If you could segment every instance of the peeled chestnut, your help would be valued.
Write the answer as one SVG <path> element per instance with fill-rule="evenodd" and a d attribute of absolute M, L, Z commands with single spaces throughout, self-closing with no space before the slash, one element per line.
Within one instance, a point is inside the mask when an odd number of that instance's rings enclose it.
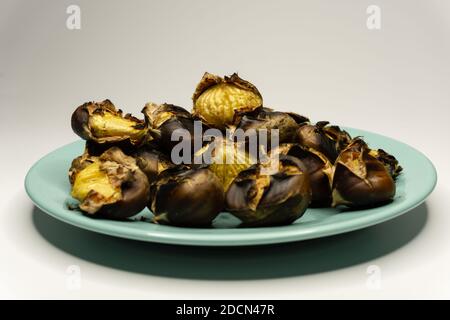
<path fill-rule="evenodd" d="M 271 155 L 275 153 L 292 156 L 300 160 L 304 165 L 309 176 L 312 193 L 311 207 L 329 207 L 332 201 L 331 192 L 333 166 L 326 156 L 314 149 L 303 147 L 297 144 L 282 144 L 277 149 L 272 151 Z"/>
<path fill-rule="evenodd" d="M 191 160 L 193 154 L 197 150 L 201 148 L 201 143 L 197 147 L 194 142 L 196 138 L 201 142 L 202 140 L 201 133 L 202 135 L 203 127 L 199 121 L 199 130 L 195 131 L 195 125 L 193 117 L 188 111 L 181 107 L 170 104 L 163 104 L 147 103 L 142 111 L 144 114 L 148 125 L 157 136 L 156 141 L 164 152 L 171 154 L 173 148 L 182 140 L 188 143 L 189 151 L 189 155 L 181 155 L 181 158 L 185 158 Z"/>
<path fill-rule="evenodd" d="M 235 116 L 237 113 L 250 112 L 261 106 L 263 102 L 262 97 L 258 90 L 254 85 L 247 81 L 242 79 L 235 73 L 230 76 L 220 77 L 206 72 L 197 87 L 193 96 L 193 112 L 194 116 L 199 118 L 207 124 L 212 127 L 220 129 L 224 129 L 235 122 Z"/>
<path fill-rule="evenodd" d="M 294 142 L 297 141 L 297 132 L 299 124 L 302 123 L 309 122 L 308 118 L 292 113 L 279 112 L 266 108 L 259 108 L 254 111 L 249 113 L 243 114 L 236 128 L 240 129 L 247 133 L 251 131 L 254 135 L 258 136 L 261 130 L 267 130 L 267 146 L 270 146 L 271 130 L 275 129 L 278 130 L 278 143 Z M 255 137 L 254 141 L 261 142 Z"/>
<path fill-rule="evenodd" d="M 355 138 L 341 153 L 336 160 L 332 186 L 333 206 L 344 205 L 350 207 L 368 207 L 382 204 L 392 200 L 396 191 L 395 182 L 383 163 L 370 154 L 370 150 L 365 142 L 359 138 Z"/>
<path fill-rule="evenodd" d="M 297 131 L 298 140 L 299 144 L 307 148 L 313 149 L 323 154 L 333 163 L 337 159 L 338 154 L 335 142 L 324 132 L 323 127 L 325 122 L 319 122 L 315 125 L 311 124 L 301 124 Z"/>
<path fill-rule="evenodd" d="M 302 163 L 295 157 L 280 155 L 277 162 L 277 167 L 273 172 L 267 168 L 273 166 L 272 160 L 264 164 L 256 164 L 245 170 L 240 172 L 234 180 L 226 193 L 226 210 L 243 221 L 241 226 L 248 227 L 256 227 L 286 225 L 292 223 L 303 215 L 311 200 L 311 191 L 308 175 Z"/>
<path fill-rule="evenodd" d="M 116 108 L 110 100 L 105 100 L 101 102 L 88 102 L 78 107 L 73 113 L 71 119 L 71 123 L 73 131 L 82 138 L 86 140 L 91 140 L 99 144 L 109 144 L 109 148 L 115 143 L 121 142 L 123 146 L 127 145 L 136 146 L 141 144 L 151 139 L 148 130 L 144 121 L 134 117 L 129 114 L 123 115 L 122 111 Z"/>
<path fill-rule="evenodd" d="M 113 147 L 105 152 L 99 157 L 83 157 L 75 159 L 70 170 L 70 179 L 72 183 L 72 197 L 80 201 L 79 208 L 87 214 L 116 219 L 123 219 L 136 215 L 145 208 L 149 198 L 149 183 L 145 174 L 141 171 L 132 157 L 125 155 L 118 147 Z"/>
<path fill-rule="evenodd" d="M 170 160 L 170 158 L 163 153 L 151 147 L 144 147 L 137 150 L 133 155 L 139 168 L 145 173 L 150 183 L 154 182 L 160 173 L 166 170 L 175 166 Z"/>
<path fill-rule="evenodd" d="M 397 159 L 392 155 L 388 153 L 382 149 L 379 149 L 375 150 L 370 150 L 369 154 L 374 157 L 385 165 L 386 168 L 394 180 L 399 176 L 403 169 L 399 164 Z"/>
<path fill-rule="evenodd" d="M 151 201 L 149 207 L 154 214 L 154 222 L 164 224 L 186 227 L 205 227 L 210 226 L 215 217 L 220 213 L 223 208 L 224 202 L 224 191 L 221 183 L 214 173 L 205 167 L 200 167 L 193 169 L 189 169 L 184 166 L 177 166 L 161 173 L 156 181 L 151 187 Z"/>

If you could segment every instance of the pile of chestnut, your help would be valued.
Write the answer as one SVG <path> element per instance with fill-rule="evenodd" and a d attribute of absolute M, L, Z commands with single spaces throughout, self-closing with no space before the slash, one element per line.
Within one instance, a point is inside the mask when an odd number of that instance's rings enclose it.
<path fill-rule="evenodd" d="M 223 78 L 206 72 L 194 92 L 192 113 L 176 105 L 147 103 L 143 110 L 144 119 L 138 119 L 117 109 L 111 101 L 89 102 L 78 107 L 72 115 L 71 123 L 73 131 L 86 141 L 84 153 L 72 161 L 69 177 L 72 188 L 71 195 L 79 201 L 79 209 L 86 214 L 112 219 L 124 219 L 137 215 L 147 206 L 152 212 L 156 223 L 187 227 L 209 227 L 220 212 L 227 211 L 240 219 L 245 227 L 271 226 L 290 224 L 302 216 L 308 207 L 327 207 L 346 206 L 352 208 L 362 208 L 376 206 L 392 201 L 396 190 L 395 181 L 402 169 L 395 157 L 380 149 L 370 149 L 361 137 L 352 137 L 345 131 L 324 121 L 313 124 L 306 117 L 293 113 L 277 111 L 264 107 L 261 94 L 254 85 L 235 74 Z M 174 161 L 173 155 L 179 141 L 174 141 L 173 134 L 181 129 L 187 133 L 189 147 L 180 158 L 190 160 L 209 153 L 214 155 L 213 161 L 206 163 L 195 161 Z M 196 124 L 201 123 L 201 132 L 211 128 L 220 134 L 210 141 L 196 143 Z M 252 135 L 258 146 L 265 154 L 265 161 L 255 160 L 243 145 L 247 146 Z M 268 147 L 260 141 L 262 131 L 270 141 L 270 131 L 276 131 L 279 144 L 275 147 Z M 248 134 L 243 142 L 228 141 L 227 133 L 238 129 Z M 219 161 L 231 156 L 240 161 Z"/>

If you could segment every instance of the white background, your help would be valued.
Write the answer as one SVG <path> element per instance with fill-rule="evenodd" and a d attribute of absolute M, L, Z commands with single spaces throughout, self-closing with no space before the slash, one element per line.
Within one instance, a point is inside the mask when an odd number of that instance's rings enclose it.
<path fill-rule="evenodd" d="M 2 0 L 0 4 L 0 130 L 1 142 L 0 211 L 0 298 L 284 298 L 450 298 L 449 166 L 450 66 L 450 2 L 445 1 L 216 1 L 33 1 Z M 60 223 L 34 208 L 23 188 L 24 177 L 30 166 L 49 151 L 77 139 L 70 129 L 70 114 L 75 107 L 86 101 L 109 98 L 120 107 L 137 115 L 146 101 L 169 102 L 190 108 L 192 92 L 204 71 L 220 74 L 238 73 L 256 84 L 264 96 L 266 105 L 307 115 L 314 120 L 331 120 L 337 124 L 374 131 L 403 141 L 422 151 L 432 160 L 438 170 L 438 185 L 424 205 L 397 219 L 368 229 L 330 238 L 286 245 L 251 248 L 184 248 L 143 243 L 101 236 Z M 81 30 L 66 29 L 66 7 L 77 3 L 81 8 Z M 368 30 L 366 8 L 373 3 L 381 8 L 381 30 Z M 77 265 L 81 271 L 81 289 L 69 291 L 67 267 Z M 377 290 L 366 285 L 369 265 L 377 265 L 381 271 L 381 288 Z"/>

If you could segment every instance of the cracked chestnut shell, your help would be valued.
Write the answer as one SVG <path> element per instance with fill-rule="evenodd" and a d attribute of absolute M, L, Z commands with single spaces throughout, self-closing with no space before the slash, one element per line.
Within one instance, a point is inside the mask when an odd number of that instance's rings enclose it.
<path fill-rule="evenodd" d="M 166 170 L 175 166 L 170 160 L 170 158 L 163 153 L 157 150 L 152 147 L 143 147 L 136 151 L 133 155 L 139 168 L 145 173 L 150 183 L 153 183 L 157 178 L 160 173 Z"/>
<path fill-rule="evenodd" d="M 177 167 L 169 169 L 160 174 L 157 180 L 151 187 L 151 200 L 149 208 L 154 214 L 154 222 L 164 224 L 186 227 L 205 227 L 210 226 L 212 222 L 221 211 L 224 205 L 224 191 L 221 183 L 214 173 L 205 167 L 201 167 L 189 169 L 184 166 L 177 166 Z"/>
<path fill-rule="evenodd" d="M 346 131 L 341 129 L 340 127 L 335 125 L 329 125 L 328 121 L 323 121 L 318 123 L 324 133 L 334 142 L 336 150 L 338 154 L 344 150 L 350 143 L 352 139 L 350 135 Z"/>
<path fill-rule="evenodd" d="M 256 162 L 255 158 L 247 150 L 244 142 L 236 142 L 226 138 L 227 137 L 216 137 L 214 141 L 200 149 L 195 155 L 197 157 L 201 157 L 200 162 L 204 165 L 208 165 L 208 168 L 217 176 L 225 191 L 226 191 L 233 180 L 241 171 L 246 169 Z"/>
<path fill-rule="evenodd" d="M 242 79 L 235 73 L 230 76 L 220 77 L 206 72 L 197 86 L 193 96 L 193 112 L 194 116 L 200 119 L 213 128 L 224 129 L 228 126 L 236 122 L 235 118 L 237 114 L 252 111 L 262 106 L 263 102 L 262 96 L 256 87 L 248 81 Z"/>
<path fill-rule="evenodd" d="M 254 141 L 260 142 L 257 138 L 261 130 L 267 130 L 267 143 L 270 147 L 271 130 L 276 129 L 278 130 L 278 135 L 279 143 L 296 142 L 297 140 L 297 132 L 299 124 L 309 122 L 309 119 L 298 114 L 275 111 L 268 108 L 261 108 L 249 113 L 243 114 L 236 128 L 240 129 L 250 136 L 255 135 Z"/>
<path fill-rule="evenodd" d="M 84 155 L 74 160 L 69 173 L 69 177 L 72 184 L 71 196 L 80 201 L 79 208 L 84 212 L 90 215 L 94 215 L 114 219 L 124 219 L 136 215 L 146 207 L 149 199 L 149 183 L 145 174 L 141 171 L 132 157 L 125 155 L 118 147 L 113 147 L 105 152 L 99 157 L 92 157 Z"/>
<path fill-rule="evenodd" d="M 370 154 L 370 150 L 365 142 L 359 138 L 355 138 L 336 160 L 332 186 L 333 206 L 343 205 L 354 208 L 359 207 L 369 207 L 383 204 L 392 200 L 396 191 L 395 182 L 383 163 Z"/>
<path fill-rule="evenodd" d="M 326 157 L 318 151 L 310 148 L 306 148 L 296 144 L 282 144 L 270 154 L 275 153 L 292 156 L 300 160 L 304 165 L 309 176 L 312 193 L 311 207 L 327 207 L 331 206 L 332 200 L 332 196 L 331 188 L 332 184 L 333 166 L 327 157 Z"/>
<path fill-rule="evenodd" d="M 297 135 L 299 144 L 304 147 L 313 149 L 323 154 L 333 163 L 336 159 L 338 155 L 338 151 L 336 146 L 336 142 L 324 131 L 324 127 L 329 123 L 325 121 L 322 121 L 315 124 L 301 124 L 297 131 Z"/>
<path fill-rule="evenodd" d="M 73 113 L 71 119 L 71 125 L 74 132 L 82 138 L 86 140 L 91 140 L 97 143 L 101 144 L 105 143 L 112 147 L 114 143 L 128 144 L 131 146 L 137 146 L 151 139 L 148 130 L 144 121 L 134 117 L 129 114 L 123 115 L 122 111 L 116 108 L 110 100 L 105 100 L 101 102 L 87 102 L 77 108 Z"/>
<path fill-rule="evenodd" d="M 201 132 L 195 132 L 194 127 L 194 119 L 188 111 L 181 107 L 170 104 L 163 104 L 147 103 L 142 111 L 144 114 L 147 124 L 153 131 L 156 141 L 164 152 L 170 154 L 172 150 L 180 141 L 172 141 L 172 134 L 177 130 L 181 130 L 178 132 L 184 132 L 188 135 L 182 139 L 189 139 L 190 147 L 190 158 L 195 152 L 195 148 L 202 148 L 195 146 L 194 141 L 198 134 L 198 141 L 202 141 Z"/>
<path fill-rule="evenodd" d="M 311 200 L 311 190 L 309 182 L 309 178 L 302 163 L 295 157 L 280 155 L 277 167 L 274 172 L 266 171 L 268 165 L 272 167 L 273 163 L 257 164 L 239 173 L 230 186 L 226 194 L 226 210 L 243 221 L 241 226 L 248 227 L 256 227 L 286 225 L 292 223 L 303 215 Z"/>
<path fill-rule="evenodd" d="M 395 181 L 396 180 L 403 170 L 398 161 L 394 156 L 388 153 L 382 149 L 373 150 L 375 149 L 371 150 L 370 150 L 369 154 L 374 157 L 385 165 L 386 168 Z"/>

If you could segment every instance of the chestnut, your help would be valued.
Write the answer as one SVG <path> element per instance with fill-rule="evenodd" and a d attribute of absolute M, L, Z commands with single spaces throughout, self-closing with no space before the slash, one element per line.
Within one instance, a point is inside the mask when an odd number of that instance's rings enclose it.
<path fill-rule="evenodd" d="M 208 168 L 217 176 L 225 191 L 226 191 L 233 180 L 242 170 L 246 169 L 256 162 L 255 157 L 247 151 L 246 146 L 244 142 L 237 142 L 225 137 L 216 137 L 213 141 L 195 153 L 196 161 L 204 165 L 208 165 Z"/>
<path fill-rule="evenodd" d="M 181 107 L 170 104 L 163 104 L 147 103 L 142 111 L 144 114 L 147 124 L 156 137 L 155 141 L 160 146 L 161 150 L 171 155 L 172 149 L 181 141 L 172 139 L 174 139 L 173 133 L 177 131 L 180 133 L 186 132 L 187 136 L 182 136 L 183 139 L 189 139 L 190 147 L 190 155 L 186 158 L 191 160 L 194 152 L 202 147 L 200 146 L 196 146 L 194 142 L 196 138 L 200 141 L 203 141 L 201 136 L 203 128 L 199 121 L 200 127 L 197 133 L 195 129 L 194 119 L 188 111 Z"/>
<path fill-rule="evenodd" d="M 139 169 L 134 158 L 126 155 L 117 147 L 113 147 L 106 151 L 99 157 L 89 157 L 76 159 L 72 165 L 71 172 L 71 181 L 73 181 L 71 195 L 76 199 L 80 201 L 79 208 L 84 212 L 88 214 L 107 218 L 118 219 L 124 219 L 136 215 L 145 208 L 148 202 L 150 186 L 146 175 Z"/>
<path fill-rule="evenodd" d="M 151 199 L 149 209 L 154 213 L 154 222 L 157 223 L 185 227 L 205 227 L 210 226 L 212 222 L 221 211 L 224 205 L 224 191 L 221 183 L 214 173 L 206 167 L 199 167 L 191 169 L 181 165 L 164 171 L 158 177 L 156 182 L 152 184 L 150 195 Z"/>
<path fill-rule="evenodd" d="M 370 150 L 365 142 L 359 138 L 355 138 L 341 153 L 336 161 L 333 178 L 332 193 L 333 200 L 332 207 L 342 205 L 353 208 L 362 207 L 369 207 L 383 204 L 392 200 L 395 194 L 396 190 L 395 182 L 383 163 L 370 154 Z"/>
<path fill-rule="evenodd" d="M 348 132 L 335 125 L 331 125 L 326 121 L 322 121 L 317 123 L 317 124 L 330 139 L 335 143 L 335 147 L 338 154 L 346 148 L 352 139 Z"/>
<path fill-rule="evenodd" d="M 170 160 L 170 158 L 163 153 L 157 150 L 153 147 L 146 146 L 138 149 L 132 156 L 136 159 L 136 162 L 138 166 L 146 175 L 150 183 L 153 183 L 161 172 L 175 166 Z"/>
<path fill-rule="evenodd" d="M 247 81 L 242 79 L 235 73 L 230 76 L 221 77 L 205 72 L 193 95 L 193 112 L 194 116 L 200 119 L 212 128 L 224 129 L 235 123 L 235 117 L 237 113 L 248 112 L 252 111 L 262 106 L 263 102 L 262 96 L 254 85 Z"/>
<path fill-rule="evenodd" d="M 148 130 L 144 121 L 134 117 L 129 114 L 123 115 L 122 111 L 116 108 L 110 100 L 105 100 L 101 102 L 87 102 L 77 108 L 73 113 L 71 119 L 71 125 L 74 132 L 82 138 L 86 140 L 91 140 L 99 144 L 108 143 L 112 146 L 112 144 L 120 142 L 134 146 L 139 145 L 151 139 Z"/>
<path fill-rule="evenodd" d="M 385 165 L 386 168 L 395 181 L 396 180 L 403 170 L 403 169 L 399 164 L 398 160 L 392 155 L 388 153 L 382 149 L 378 149 L 376 150 L 370 150 L 369 154 L 374 157 Z"/>
<path fill-rule="evenodd" d="M 241 226 L 246 227 L 256 227 L 286 225 L 293 222 L 302 216 L 310 203 L 311 199 L 311 191 L 308 174 L 300 160 L 290 156 L 280 155 L 277 161 L 277 169 L 273 172 L 267 171 L 267 166 L 273 166 L 272 160 L 264 164 L 258 163 L 239 173 L 230 186 L 225 197 L 225 206 L 227 211 L 239 218 L 242 222 Z"/>
<path fill-rule="evenodd" d="M 300 160 L 304 165 L 309 176 L 312 193 L 311 207 L 329 207 L 332 201 L 331 192 L 333 166 L 326 156 L 314 149 L 303 147 L 297 144 L 282 144 L 277 149 L 272 151 L 271 156 L 275 153 L 292 156 Z"/>
<path fill-rule="evenodd" d="M 338 155 L 338 153 L 335 142 L 324 132 L 323 127 L 326 122 L 319 122 L 315 125 L 306 123 L 300 125 L 297 132 L 298 143 L 302 146 L 318 151 L 326 156 L 333 164 Z"/>
<path fill-rule="evenodd" d="M 260 130 L 267 130 L 267 145 L 270 146 L 271 129 L 278 129 L 278 143 L 297 142 L 297 131 L 300 123 L 310 122 L 308 118 L 296 114 L 276 111 L 266 108 L 260 108 L 250 113 L 243 114 L 237 126 L 237 129 L 241 129 L 245 132 L 253 132 L 257 137 Z M 259 142 L 256 138 L 254 141 L 258 141 Z"/>

